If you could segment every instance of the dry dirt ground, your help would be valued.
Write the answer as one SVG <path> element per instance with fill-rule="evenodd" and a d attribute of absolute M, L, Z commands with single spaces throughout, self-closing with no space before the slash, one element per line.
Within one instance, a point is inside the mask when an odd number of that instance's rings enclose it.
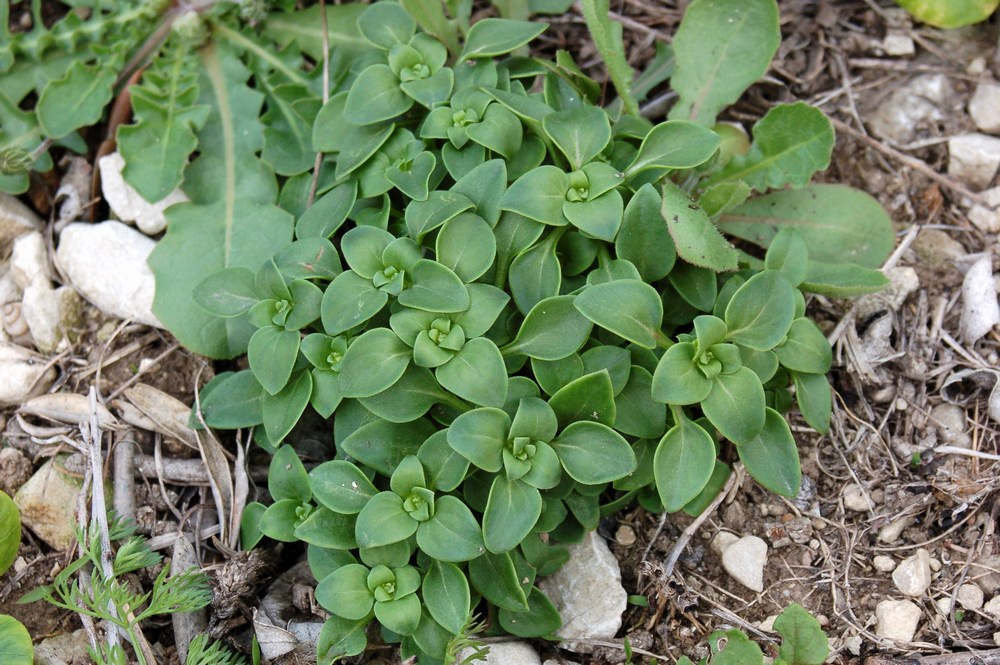
<path fill-rule="evenodd" d="M 851 184 L 877 197 L 893 218 L 902 245 L 891 265 L 915 287 L 900 301 L 890 298 L 863 304 L 814 298 L 809 308 L 834 341 L 836 402 L 833 427 L 826 437 L 796 426 L 806 488 L 795 501 L 780 500 L 741 476 L 718 507 L 694 531 L 670 577 L 664 580 L 663 563 L 692 521 L 680 514 L 661 518 L 635 508 L 606 521 L 601 528 L 621 562 L 625 589 L 649 597 L 649 607 L 629 606 L 620 636 L 628 635 L 639 660 L 674 662 L 683 652 L 695 659 L 706 654 L 705 637 L 715 629 L 739 626 L 767 645 L 776 637 L 757 626 L 793 601 L 806 605 L 828 630 L 839 663 L 996 663 L 995 621 L 978 608 L 943 614 L 937 601 L 953 597 L 961 584 L 977 584 L 988 600 L 1000 592 L 1000 543 L 996 534 L 998 426 L 987 413 L 1000 339 L 995 330 L 972 346 L 958 341 L 963 271 L 980 255 L 998 259 L 995 237 L 968 222 L 968 190 L 947 176 L 947 137 L 975 130 L 965 107 L 979 80 L 1000 76 L 996 18 L 973 28 L 945 32 L 913 24 L 887 0 L 781 1 L 783 44 L 768 76 L 752 88 L 728 119 L 749 125 L 775 103 L 804 100 L 822 107 L 837 126 L 837 150 L 824 180 Z M 205 384 L 214 369 L 176 345 L 168 335 L 139 327 L 117 327 L 115 321 L 91 320 L 72 352 L 56 358 L 61 386 L 84 393 L 95 380 L 102 396 L 112 395 L 135 377 L 141 360 L 159 358 L 140 377 L 190 404 L 196 383 Z M 75 617 L 40 605 L 14 606 L 12 601 L 69 562 L 68 553 L 51 551 L 28 532 L 21 552 L 22 564 L 0 579 L 0 609 L 25 621 L 36 641 L 75 625 Z M 930 589 L 914 599 L 922 614 L 913 643 L 886 643 L 875 636 L 875 607 L 880 601 L 904 599 L 888 572 L 875 567 L 876 556 L 897 563 L 925 549 L 935 572 Z M 938 75 L 951 89 L 937 105 L 939 115 L 915 126 L 907 143 L 890 142 L 872 130 L 876 112 L 896 91 L 922 75 Z M 207 486 L 159 484 L 153 479 L 137 486 L 137 505 L 143 506 L 143 530 L 152 535 L 174 531 L 179 517 L 192 521 L 212 500 Z M 669 41 L 687 2 L 615 0 L 611 7 L 623 23 L 637 69 L 651 56 L 655 40 Z M 743 588 L 725 573 L 710 540 L 723 530 L 762 537 L 770 546 L 762 594 Z M 603 77 L 577 12 L 555 19 L 542 49 L 569 48 L 596 78 Z M 258 588 L 250 585 L 214 606 L 220 637 L 244 624 Z M 604 649 L 583 657 L 539 644 L 543 657 L 595 663 L 622 663 L 622 650 Z M 197 550 L 209 572 L 217 573 L 227 557 L 210 539 L 200 543 Z M 170 624 L 146 625 L 147 638 L 167 646 L 162 662 L 172 662 Z M 40 455 L 8 412 L 6 443 Z M 48 214 L 52 182 L 39 182 L 29 198 L 43 215 Z M 914 55 L 890 55 L 899 41 L 913 40 Z M 18 483 L 14 469 L 0 468 L 8 492 Z M 192 456 L 190 449 L 163 446 L 164 456 Z M 287 561 L 290 553 L 268 552 L 262 564 Z M 670 103 L 654 91 L 652 105 Z M 240 555 L 234 562 L 260 571 Z M 943 444 L 965 452 L 934 451 Z M 988 370 L 957 377 L 963 370 Z"/>

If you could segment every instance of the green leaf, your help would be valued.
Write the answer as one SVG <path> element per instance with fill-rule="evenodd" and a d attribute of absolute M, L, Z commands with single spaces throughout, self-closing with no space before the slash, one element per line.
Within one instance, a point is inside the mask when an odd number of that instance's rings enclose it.
<path fill-rule="evenodd" d="M 335 662 L 340 658 L 352 656 L 362 653 L 368 644 L 365 629 L 370 620 L 369 616 L 359 620 L 351 621 L 335 615 L 329 617 L 324 623 L 317 641 L 317 654 L 318 662 L 324 665 Z M 350 7 L 354 5 L 344 5 L 336 7 L 328 7 L 328 9 L 339 9 L 343 7 Z M 320 7 L 316 5 L 309 9 Z"/>
<path fill-rule="evenodd" d="M 825 170 L 829 165 L 835 138 L 832 126 L 822 111 L 803 102 L 774 106 L 753 128 L 754 141 L 748 154 L 735 156 L 719 174 L 711 178 L 710 183 L 726 180 L 741 180 L 759 192 L 771 189 L 779 189 L 787 185 L 801 187 L 807 184 L 815 173 Z"/>
<path fill-rule="evenodd" d="M 196 104 L 199 92 L 197 76 L 197 58 L 195 52 L 172 44 L 161 50 L 143 75 L 140 83 L 129 87 L 135 123 L 119 126 L 116 137 L 119 151 L 126 162 L 122 176 L 146 201 L 155 202 L 161 200 L 181 183 L 188 158 L 198 145 L 195 131 L 204 126 L 210 107 Z"/>
<path fill-rule="evenodd" d="M 19 511 L 12 499 L 4 492 L 0 490 L 0 575 L 4 574 L 11 566 L 16 558 L 21 539 L 21 528 Z"/>
<path fill-rule="evenodd" d="M 465 331 L 467 338 L 472 338 L 484 335 L 494 324 L 508 302 L 510 298 L 504 291 L 488 284 L 473 283 L 466 286 L 470 297 L 470 308 L 454 319 Z"/>
<path fill-rule="evenodd" d="M 403 499 L 392 492 L 381 492 L 370 499 L 358 515 L 355 530 L 355 537 L 359 547 L 366 548 L 378 547 L 404 541 L 416 532 L 418 524 L 403 507 Z"/>
<path fill-rule="evenodd" d="M 528 609 L 527 598 L 519 580 L 510 553 L 495 554 L 487 552 L 470 561 L 468 566 L 469 578 L 474 588 L 494 606 L 514 612 L 522 612 Z"/>
<path fill-rule="evenodd" d="M 387 389 L 400 379 L 410 362 L 413 351 L 388 328 L 374 328 L 366 332 L 355 340 L 348 348 L 342 363 L 340 375 L 340 386 L 344 397 L 368 397 Z"/>
<path fill-rule="evenodd" d="M 483 534 L 486 547 L 489 551 L 498 554 L 512 550 L 528 535 L 541 514 L 542 500 L 539 491 L 519 480 L 511 481 L 501 474 L 494 478 L 483 517 Z"/>
<path fill-rule="evenodd" d="M 47 136 L 54 139 L 62 138 L 76 129 L 96 124 L 101 118 L 113 95 L 113 87 L 117 77 L 117 68 L 110 63 L 90 65 L 79 59 L 71 65 L 63 77 L 47 84 L 38 99 L 35 109 L 39 123 Z"/>
<path fill-rule="evenodd" d="M 767 351 L 779 344 L 788 332 L 794 315 L 795 303 L 794 289 L 780 272 L 767 270 L 753 276 L 734 293 L 725 310 L 725 321 L 729 330 L 726 340 L 761 351 Z"/>
<path fill-rule="evenodd" d="M 374 604 L 374 597 L 367 585 L 369 570 L 361 564 L 348 564 L 337 569 L 320 581 L 316 588 L 315 595 L 317 602 L 326 610 L 340 617 L 351 620 L 361 620 L 367 618 Z"/>
<path fill-rule="evenodd" d="M 789 226 L 797 229 L 807 244 L 810 260 L 833 264 L 854 263 L 863 267 L 877 269 L 882 265 L 894 246 L 895 236 L 890 219 L 878 201 L 862 191 L 841 185 L 816 184 L 798 189 L 775 192 L 752 200 L 722 216 L 718 223 L 724 232 L 766 248 L 780 229 Z"/>
<path fill-rule="evenodd" d="M 801 482 L 801 469 L 795 441 L 785 419 L 773 409 L 767 408 L 765 425 L 757 436 L 736 446 L 741 460 L 752 477 L 765 488 L 782 496 L 795 497 L 798 493 Z"/>
<path fill-rule="evenodd" d="M 31 665 L 34 660 L 34 653 L 31 638 L 27 630 L 21 623 L 11 616 L 0 614 L 0 661 L 8 665 Z"/>
<path fill-rule="evenodd" d="M 458 487 L 467 475 L 470 462 L 450 446 L 447 440 L 447 430 L 438 430 L 422 444 L 417 454 L 427 474 L 427 488 L 436 491 L 448 492 Z"/>
<path fill-rule="evenodd" d="M 606 65 L 612 82 L 627 113 L 638 118 L 640 113 L 637 101 L 632 95 L 633 73 L 627 59 L 624 48 L 621 23 L 610 19 L 610 0 L 585 0 L 581 5 L 588 29 L 597 49 Z"/>
<path fill-rule="evenodd" d="M 792 376 L 794 381 L 796 401 L 803 417 L 809 425 L 822 434 L 828 433 L 832 409 L 832 392 L 829 381 L 825 375 L 813 374 L 801 374 L 793 371 Z"/>
<path fill-rule="evenodd" d="M 470 307 L 470 298 L 464 283 L 454 272 L 444 265 L 428 259 L 421 259 L 414 264 L 411 271 L 412 285 L 399 294 L 397 300 L 402 305 L 426 311 L 448 313 L 463 312 Z"/>
<path fill-rule="evenodd" d="M 700 426 L 686 418 L 682 419 L 664 435 L 657 446 L 653 462 L 656 487 L 661 501 L 668 512 L 678 511 L 699 495 L 708 482 L 713 472 L 716 457 L 715 446 L 711 436 Z"/>
<path fill-rule="evenodd" d="M 698 199 L 698 203 L 714 222 L 722 214 L 728 212 L 745 202 L 749 197 L 752 191 L 748 184 L 738 181 L 726 181 L 707 187 Z"/>
<path fill-rule="evenodd" d="M 774 349 L 779 361 L 783 366 L 796 372 L 822 375 L 829 371 L 832 363 L 832 350 L 824 335 L 809 318 L 802 317 L 793 321 L 789 330 L 785 341 Z"/>
<path fill-rule="evenodd" d="M 299 333 L 274 326 L 261 327 L 251 338 L 247 351 L 249 363 L 254 375 L 267 392 L 273 395 L 282 390 L 288 382 L 298 353 L 300 338 Z"/>
<path fill-rule="evenodd" d="M 262 398 L 261 407 L 263 424 L 269 441 L 275 446 L 279 443 L 288 435 L 298 422 L 309 403 L 313 387 L 312 373 L 305 371 L 301 371 L 294 375 L 286 386 L 276 394 L 272 395 L 265 393 Z"/>
<path fill-rule="evenodd" d="M 564 468 L 571 477 L 581 483 L 593 485 L 612 481 L 627 475 L 635 470 L 637 461 L 631 447 L 624 438 L 609 427 L 593 422 L 581 421 L 572 424 L 565 428 L 551 444 L 557 453 Z"/>
<path fill-rule="evenodd" d="M 444 400 L 447 396 L 438 384 L 431 372 L 426 368 L 409 365 L 399 380 L 387 389 L 366 398 L 361 398 L 361 402 L 369 411 L 386 420 L 399 423 L 410 422 L 424 415 L 436 403 Z"/>
<path fill-rule="evenodd" d="M 587 374 L 565 385 L 553 394 L 548 403 L 557 416 L 559 424 L 564 427 L 576 421 L 596 422 L 611 427 L 614 423 L 617 416 L 612 383 L 607 369 Z"/>
<path fill-rule="evenodd" d="M 683 300 L 696 309 L 705 312 L 712 311 L 717 302 L 718 292 L 718 275 L 713 269 L 695 266 L 685 261 L 677 262 L 668 277 L 670 285 L 674 287 Z"/>
<path fill-rule="evenodd" d="M 757 437 L 765 424 L 765 405 L 763 389 L 757 376 L 748 368 L 742 367 L 732 374 L 719 374 L 712 382 L 711 392 L 703 399 L 701 404 L 704 414 L 723 436 L 737 444 L 741 444 Z"/>
<path fill-rule="evenodd" d="M 324 507 L 318 507 L 310 513 L 308 517 L 295 527 L 294 536 L 298 539 L 311 545 L 343 551 L 357 549 L 357 544 L 354 534 L 355 530 L 355 519 L 353 515 L 346 515 L 332 511 Z"/>
<path fill-rule="evenodd" d="M 410 109 L 415 101 L 400 89 L 399 81 L 387 64 L 373 64 L 363 70 L 353 84 L 347 97 L 344 109 L 345 118 L 350 122 L 359 125 L 370 125 L 392 119 Z"/>
<path fill-rule="evenodd" d="M 469 617 L 471 599 L 469 585 L 464 573 L 455 564 L 433 561 L 425 576 L 422 584 L 424 604 L 434 620 L 451 633 L 457 635 L 461 633 Z"/>
<path fill-rule="evenodd" d="M 315 62 L 321 62 L 324 56 L 326 43 L 352 57 L 371 49 L 369 43 L 360 35 L 357 24 L 358 17 L 366 7 L 363 4 L 326 5 L 327 22 L 327 30 L 323 31 L 324 23 L 320 15 L 321 5 L 313 5 L 305 9 L 297 9 L 292 12 L 268 12 L 263 23 L 263 35 L 274 40 L 283 47 L 290 43 L 294 43 Z"/>
<path fill-rule="evenodd" d="M 449 361 L 436 369 L 435 375 L 441 386 L 458 396 L 480 406 L 502 407 L 506 399 L 507 389 L 507 372 L 502 355 L 493 342 L 481 337 L 468 340 L 460 351 Z"/>
<path fill-rule="evenodd" d="M 824 263 L 810 259 L 806 276 L 800 286 L 802 290 L 831 297 L 851 297 L 880 291 L 889 285 L 889 281 L 885 274 L 877 269 L 865 268 L 849 263 Z"/>
<path fill-rule="evenodd" d="M 683 511 L 691 517 L 696 517 L 706 510 L 712 503 L 725 486 L 731 474 L 731 470 L 727 464 L 716 458 L 714 469 L 709 481 L 700 494 L 688 504 L 684 506 Z"/>
<path fill-rule="evenodd" d="M 302 503 L 294 499 L 282 499 L 267 507 L 261 516 L 258 526 L 261 532 L 270 538 L 283 542 L 294 542 L 298 540 L 294 533 L 295 525 L 300 518 L 299 514 L 303 507 Z"/>
<path fill-rule="evenodd" d="M 374 287 L 370 279 L 365 278 L 352 271 L 345 271 L 336 277 L 324 293 L 321 303 L 321 313 L 324 331 L 330 335 L 336 335 L 363 323 L 379 312 L 388 301 L 388 295 Z"/>
<path fill-rule="evenodd" d="M 248 269 L 241 267 L 234 267 L 224 269 L 206 278 L 194 289 L 193 296 L 197 303 L 216 316 L 223 317 L 238 316 L 245 313 L 259 301 L 254 284 L 254 274 Z"/>
<path fill-rule="evenodd" d="M 780 230 L 771 243 L 767 251 L 764 264 L 767 269 L 781 272 L 791 285 L 797 287 L 806 277 L 808 269 L 808 248 L 804 240 L 796 229 L 787 227 Z"/>
<path fill-rule="evenodd" d="M 436 261 L 449 268 L 465 283 L 473 282 L 485 273 L 493 263 L 496 255 L 496 241 L 489 224 L 476 214 L 461 214 L 449 220 L 439 231 L 435 244 Z"/>
<path fill-rule="evenodd" d="M 500 350 L 506 356 L 520 354 L 541 360 L 558 360 L 574 353 L 589 339 L 593 324 L 577 310 L 574 303 L 575 296 L 555 296 L 541 301 L 532 308 L 521 325 L 516 338 Z"/>
<path fill-rule="evenodd" d="M 441 561 L 459 562 L 472 560 L 485 552 L 482 533 L 479 525 L 469 508 L 458 498 L 446 495 L 438 498 L 435 503 L 435 514 L 428 520 L 420 524 L 417 531 L 417 544 L 423 552 L 432 558 Z"/>
<path fill-rule="evenodd" d="M 361 34 L 372 44 L 382 49 L 387 50 L 398 44 L 407 44 L 416 33 L 416 22 L 403 7 L 394 3 L 377 3 L 367 7 L 357 19 L 357 24 Z"/>
<path fill-rule="evenodd" d="M 712 130 L 697 124 L 683 120 L 672 120 L 657 125 L 645 136 L 634 159 L 624 172 L 626 179 L 649 169 L 683 169 L 696 167 L 704 163 L 716 153 L 720 144 L 720 137 Z"/>
<path fill-rule="evenodd" d="M 698 368 L 695 356 L 697 350 L 694 344 L 689 341 L 671 345 L 660 359 L 652 378 L 651 391 L 653 400 L 666 404 L 681 405 L 695 404 L 705 399 L 711 392 L 713 385 L 711 380 L 704 376 Z"/>
<path fill-rule="evenodd" d="M 331 510 L 346 514 L 357 514 L 378 491 L 364 473 L 353 463 L 342 460 L 333 460 L 321 464 L 308 473 L 309 484 L 313 494 L 319 502 Z"/>
<path fill-rule="evenodd" d="M 426 234 L 439 227 L 460 214 L 475 207 L 473 201 L 468 197 L 456 191 L 446 191 L 436 190 L 430 193 L 426 201 L 413 201 L 406 207 L 405 216 L 406 227 L 412 238 L 419 240 Z"/>
<path fill-rule="evenodd" d="M 266 510 L 266 506 L 258 502 L 251 502 L 246 505 L 242 514 L 240 529 L 240 544 L 242 549 L 247 550 L 253 549 L 260 541 L 265 536 L 260 529 L 260 523 L 263 515 Z"/>
<path fill-rule="evenodd" d="M 361 426 L 340 442 L 339 447 L 344 453 L 354 458 L 364 465 L 386 476 L 390 476 L 402 459 L 409 455 L 415 455 L 423 442 L 436 430 L 427 420 L 418 420 L 404 424 L 392 423 L 382 420 L 376 420 Z"/>
<path fill-rule="evenodd" d="M 459 61 L 477 58 L 487 58 L 509 53 L 528 43 L 543 32 L 547 26 L 541 23 L 503 19 L 488 18 L 477 21 L 469 30 Z"/>
<path fill-rule="evenodd" d="M 625 209 L 621 225 L 615 239 L 615 252 L 618 258 L 628 260 L 636 267 L 645 282 L 655 282 L 666 276 L 673 268 L 676 258 L 676 250 L 665 220 L 660 213 L 662 198 L 651 184 L 645 184 L 635 193 Z"/>
<path fill-rule="evenodd" d="M 312 499 L 312 493 L 310 486 L 309 477 L 301 461 L 295 451 L 289 444 L 279 448 L 272 458 L 268 474 L 268 491 L 275 500 L 294 499 L 301 503 L 307 503 Z"/>
<path fill-rule="evenodd" d="M 612 190 L 588 200 L 576 202 L 569 201 L 563 202 L 563 216 L 574 226 L 590 237 L 609 242 L 613 241 L 620 227 L 624 207 L 623 200 L 619 192 Z"/>
<path fill-rule="evenodd" d="M 737 101 L 745 90 L 766 72 L 780 43 L 779 16 L 777 4 L 772 0 L 695 0 L 688 8 L 672 42 L 677 66 L 670 84 L 680 97 L 669 115 L 670 119 L 689 119 L 707 127 L 712 126 L 719 111 Z"/>
<path fill-rule="evenodd" d="M 508 633 L 522 637 L 540 637 L 552 635 L 562 626 L 562 620 L 557 609 L 543 592 L 536 587 L 531 587 L 528 599 L 529 610 L 522 612 L 513 612 L 506 609 L 501 609 L 498 614 L 499 623 Z"/>
<path fill-rule="evenodd" d="M 515 180 L 503 195 L 500 201 L 500 208 L 514 212 L 541 223 L 553 226 L 564 226 L 567 222 L 563 215 L 563 205 L 566 200 L 566 194 L 569 185 L 567 176 L 558 166 L 544 165 L 531 170 Z"/>
<path fill-rule="evenodd" d="M 447 439 L 450 446 L 476 466 L 486 471 L 497 472 L 501 467 L 501 452 L 506 441 L 511 422 L 506 413 L 497 408 L 479 408 L 459 415 L 452 423 L 448 430 Z"/>
<path fill-rule="evenodd" d="M 666 426 L 666 406 L 662 403 L 658 403 L 652 399 L 652 375 L 644 368 L 632 365 L 626 386 L 615 398 L 616 416 L 613 426 L 618 431 L 627 435 L 643 438 L 657 438 L 663 434 Z"/>
<path fill-rule="evenodd" d="M 375 616 L 385 628 L 401 635 L 408 635 L 417 629 L 421 616 L 421 604 L 415 593 L 389 601 L 375 603 Z"/>
<path fill-rule="evenodd" d="M 595 324 L 645 348 L 655 348 L 663 315 L 663 306 L 659 295 L 653 287 L 643 282 L 635 280 L 619 280 L 588 287 L 579 294 L 574 302 L 577 309 Z"/>
<path fill-rule="evenodd" d="M 661 214 L 674 241 L 677 254 L 687 262 L 700 267 L 710 268 L 716 272 L 723 272 L 736 269 L 738 264 L 738 254 L 734 247 L 723 237 L 704 211 L 692 201 L 685 191 L 668 181 L 663 184 Z"/>
<path fill-rule="evenodd" d="M 469 139 L 508 159 L 515 159 L 522 144 L 523 132 L 521 122 L 513 112 L 498 104 L 490 104 L 486 109 L 484 116 L 480 122 L 468 126 L 466 130 Z"/>
<path fill-rule="evenodd" d="M 952 29 L 981 22 L 987 19 L 1000 5 L 1000 0 L 952 0 L 948 2 L 943 2 L 939 0 L 896 0 L 897 4 L 909 11 L 917 20 L 939 28 Z"/>
<path fill-rule="evenodd" d="M 760 648 L 739 630 L 734 629 L 723 632 L 719 631 L 713 632 L 708 638 L 709 643 L 713 654 L 712 665 L 761 665 L 763 661 L 763 655 Z"/>
<path fill-rule="evenodd" d="M 631 363 L 631 355 L 626 348 L 610 345 L 592 347 L 581 355 L 586 373 L 598 372 L 603 369 L 608 371 L 611 382 L 613 392 L 616 396 L 623 390 L 629 378 Z"/>
<path fill-rule="evenodd" d="M 526 314 L 541 301 L 558 295 L 562 281 L 562 272 L 560 262 L 556 255 L 556 242 L 558 238 L 551 234 L 545 240 L 534 245 L 517 256 L 510 265 L 508 276 L 511 294 L 519 310 Z"/>
<path fill-rule="evenodd" d="M 543 127 L 545 132 L 567 158 L 573 171 L 578 171 L 603 151 L 610 141 L 612 135 L 610 123 L 606 112 L 596 106 L 580 105 L 570 109 L 549 114 L 543 120 Z"/>
<path fill-rule="evenodd" d="M 774 628 L 783 638 L 778 655 L 790 665 L 823 665 L 830 651 L 827 637 L 817 619 L 811 615 L 800 604 L 792 603 L 774 620 Z"/>
<path fill-rule="evenodd" d="M 357 183 L 354 179 L 335 187 L 318 199 L 314 203 L 297 221 L 295 230 L 297 238 L 329 238 L 339 229 L 347 218 L 357 199 Z"/>
<path fill-rule="evenodd" d="M 261 401 L 265 391 L 249 369 L 234 373 L 226 373 L 216 376 L 203 390 L 199 400 L 203 418 L 208 426 L 223 429 L 236 429 L 254 426 L 262 422 Z"/>
<path fill-rule="evenodd" d="M 507 181 L 507 165 L 505 160 L 495 159 L 483 163 L 463 175 L 452 187 L 450 191 L 463 195 L 475 203 L 475 212 L 492 227 L 496 225 L 500 215 L 500 200 L 506 189 Z"/>

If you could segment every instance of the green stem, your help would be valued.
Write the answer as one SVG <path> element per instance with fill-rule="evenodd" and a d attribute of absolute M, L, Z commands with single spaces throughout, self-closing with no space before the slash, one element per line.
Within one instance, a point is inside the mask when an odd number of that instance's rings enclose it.
<path fill-rule="evenodd" d="M 657 345 L 665 350 L 670 348 L 675 343 L 660 331 L 654 331 L 654 337 L 656 341 Z"/>
<path fill-rule="evenodd" d="M 309 87 L 309 81 L 300 73 L 286 65 L 279 59 L 255 42 L 239 32 L 219 23 L 214 23 L 212 27 L 214 32 L 224 37 L 232 43 L 241 47 L 250 52 L 256 57 L 266 62 L 291 81 L 305 87 Z"/>

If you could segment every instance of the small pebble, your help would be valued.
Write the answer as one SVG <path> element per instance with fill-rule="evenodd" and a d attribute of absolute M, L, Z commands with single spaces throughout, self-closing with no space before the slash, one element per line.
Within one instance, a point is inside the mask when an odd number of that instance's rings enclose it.
<path fill-rule="evenodd" d="M 720 531 L 713 539 L 711 543 L 711 548 L 721 556 L 727 548 L 735 542 L 740 539 L 737 535 L 727 531 Z"/>
<path fill-rule="evenodd" d="M 897 566 L 892 575 L 893 582 L 900 592 L 909 596 L 919 596 L 927 590 L 931 583 L 931 570 L 929 553 L 922 547 L 913 555 L 905 559 Z"/>
<path fill-rule="evenodd" d="M 929 561 L 929 565 L 932 572 L 938 572 L 941 570 L 942 566 L 941 562 L 935 558 L 931 558 Z"/>
<path fill-rule="evenodd" d="M 631 546 L 636 542 L 637 538 L 634 530 L 629 525 L 622 525 L 617 530 L 615 534 L 615 542 L 622 546 Z"/>
<path fill-rule="evenodd" d="M 1000 596 L 995 596 L 988 601 L 982 608 L 984 612 L 995 620 L 1000 621 Z"/>
<path fill-rule="evenodd" d="M 876 569 L 881 572 L 890 572 L 894 570 L 896 566 L 895 562 L 891 557 L 884 555 L 876 555 L 873 560 L 873 564 Z"/>
<path fill-rule="evenodd" d="M 907 600 L 885 600 L 878 603 L 876 610 L 876 623 L 875 632 L 880 637 L 905 642 L 911 642 L 917 629 L 921 615 L 921 609 L 914 603 Z"/>
<path fill-rule="evenodd" d="M 767 545 L 762 539 L 755 536 L 745 536 L 728 546 L 722 554 L 722 563 L 724 568 L 737 582 L 750 589 L 757 592 L 763 591 L 763 573 L 767 560 Z"/>
<path fill-rule="evenodd" d="M 968 583 L 960 586 L 957 593 L 956 599 L 959 604 L 966 609 L 971 610 L 978 610 L 984 606 L 984 594 L 981 588 L 974 584 Z"/>
<path fill-rule="evenodd" d="M 867 512 L 871 510 L 875 507 L 873 502 L 858 484 L 852 483 L 845 485 L 842 491 L 843 502 L 846 509 L 857 512 Z"/>

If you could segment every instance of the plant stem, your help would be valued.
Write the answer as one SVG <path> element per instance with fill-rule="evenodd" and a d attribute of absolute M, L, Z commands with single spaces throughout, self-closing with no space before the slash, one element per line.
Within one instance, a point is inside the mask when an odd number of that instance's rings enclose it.
<path fill-rule="evenodd" d="M 324 106 L 329 100 L 330 91 L 329 78 L 329 53 L 330 47 L 329 43 L 328 22 L 325 0 L 320 0 L 320 10 L 322 22 L 323 54 L 322 79 L 322 97 Z M 314 164 L 313 174 L 307 201 L 307 208 L 311 207 L 314 202 L 318 184 L 323 158 L 322 152 L 317 152 Z"/>

